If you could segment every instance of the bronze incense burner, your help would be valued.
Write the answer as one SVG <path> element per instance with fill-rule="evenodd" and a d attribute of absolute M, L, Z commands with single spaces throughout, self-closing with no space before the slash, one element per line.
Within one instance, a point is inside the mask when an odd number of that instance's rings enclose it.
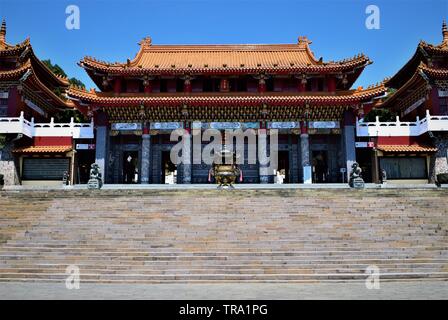
<path fill-rule="evenodd" d="M 241 171 L 239 167 L 236 163 L 237 156 L 232 152 L 228 150 L 224 149 L 219 152 L 215 157 L 212 167 L 209 174 L 209 181 L 212 175 L 218 185 L 218 188 L 227 187 L 233 188 L 233 184 L 235 183 L 238 176 L 239 176 L 241 181 Z"/>

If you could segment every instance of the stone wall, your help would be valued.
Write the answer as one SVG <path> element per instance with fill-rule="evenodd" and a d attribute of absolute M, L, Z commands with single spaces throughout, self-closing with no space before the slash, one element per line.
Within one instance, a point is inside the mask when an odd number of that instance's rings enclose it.
<path fill-rule="evenodd" d="M 4 175 L 4 179 L 5 185 L 15 185 L 20 184 L 16 163 L 16 162 L 12 153 L 13 147 L 13 143 L 8 140 L 2 149 L 0 145 L 0 174 Z"/>
<path fill-rule="evenodd" d="M 448 163 L 447 159 L 448 155 L 448 133 L 442 132 L 434 133 L 433 141 L 438 150 L 430 159 L 429 172 L 430 183 L 435 182 L 436 175 L 442 173 L 448 173 Z"/>

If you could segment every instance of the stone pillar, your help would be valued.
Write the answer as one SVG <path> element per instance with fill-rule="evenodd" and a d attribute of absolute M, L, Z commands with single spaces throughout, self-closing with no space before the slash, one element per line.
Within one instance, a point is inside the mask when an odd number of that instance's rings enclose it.
<path fill-rule="evenodd" d="M 192 168 L 191 160 L 192 152 L 191 153 L 192 146 L 191 139 L 192 141 L 192 136 L 190 133 L 185 137 L 182 140 L 184 144 L 182 150 L 183 155 L 182 156 L 184 160 L 184 161 L 181 167 L 183 172 L 182 173 L 182 183 L 185 184 L 191 184 Z"/>
<path fill-rule="evenodd" d="M 97 126 L 96 131 L 96 142 L 95 159 L 95 163 L 97 163 L 104 182 L 106 181 L 107 160 L 108 148 L 108 126 Z"/>
<path fill-rule="evenodd" d="M 349 181 L 350 173 L 352 165 L 356 160 L 355 138 L 355 126 L 351 125 L 345 125 L 344 130 L 344 142 L 345 150 L 346 166 L 347 170 L 346 175 L 347 173 L 347 180 L 345 181 Z"/>
<path fill-rule="evenodd" d="M 430 157 L 429 172 L 429 183 L 435 183 L 437 174 L 444 173 L 448 173 L 448 134 L 443 132 L 434 133 L 435 137 L 433 139 L 434 143 L 438 150 Z"/>
<path fill-rule="evenodd" d="M 302 130 L 302 132 L 300 136 L 300 147 L 301 161 L 302 171 L 303 183 L 306 184 L 311 184 L 312 182 L 312 171 L 310 158 L 309 137 L 309 136 L 306 130 Z"/>
<path fill-rule="evenodd" d="M 268 184 L 269 182 L 269 176 L 267 173 L 267 169 L 269 166 L 267 154 L 268 149 L 267 134 L 267 130 L 265 129 L 260 129 L 259 131 L 258 142 L 258 148 L 259 170 L 259 179 L 261 184 Z"/>
<path fill-rule="evenodd" d="M 151 137 L 149 133 L 144 133 L 142 136 L 142 146 L 141 157 L 142 155 L 141 164 L 141 184 L 147 184 L 149 183 L 149 179 L 151 168 L 151 163 L 150 159 L 151 155 L 150 141 Z"/>
<path fill-rule="evenodd" d="M 4 175 L 4 181 L 5 185 L 16 185 L 20 184 L 19 176 L 15 160 L 12 152 L 13 148 L 13 142 L 10 141 L 5 143 L 3 147 L 0 146 L 0 174 Z"/>

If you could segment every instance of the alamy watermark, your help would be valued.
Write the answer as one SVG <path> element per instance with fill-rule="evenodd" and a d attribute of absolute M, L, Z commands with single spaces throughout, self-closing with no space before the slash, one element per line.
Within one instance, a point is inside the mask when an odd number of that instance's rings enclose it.
<path fill-rule="evenodd" d="M 368 14 L 368 15 L 365 21 L 365 27 L 370 30 L 375 29 L 377 30 L 380 29 L 380 9 L 378 6 L 374 5 L 368 5 L 366 8 L 365 13 Z"/>
<path fill-rule="evenodd" d="M 380 268 L 375 265 L 371 265 L 366 268 L 365 273 L 368 275 L 365 281 L 365 284 L 366 288 L 370 290 L 374 289 L 379 290 L 380 288 Z"/>
<path fill-rule="evenodd" d="M 65 25 L 68 30 L 79 30 L 80 28 L 80 10 L 78 6 L 76 5 L 69 5 L 68 7 L 67 5 L 65 12 L 68 16 L 67 16 L 65 21 Z"/>
<path fill-rule="evenodd" d="M 171 150 L 170 155 L 170 159 L 173 164 L 204 164 L 208 165 L 225 163 L 226 164 L 253 164 L 260 163 L 260 175 L 271 175 L 278 166 L 278 129 L 272 129 L 269 130 L 263 129 L 258 130 L 250 129 L 243 130 L 239 129 L 227 129 L 223 131 L 215 129 L 207 129 L 203 131 L 200 129 L 193 129 L 190 131 L 183 129 L 176 129 L 171 132 L 170 140 L 178 142 Z M 223 150 L 225 150 L 235 154 L 235 157 L 229 157 L 223 158 L 219 156 Z"/>
<path fill-rule="evenodd" d="M 75 289 L 80 289 L 80 270 L 78 266 L 74 265 L 70 265 L 66 268 L 66 272 L 65 272 L 68 276 L 65 282 L 66 288 L 70 290 Z"/>

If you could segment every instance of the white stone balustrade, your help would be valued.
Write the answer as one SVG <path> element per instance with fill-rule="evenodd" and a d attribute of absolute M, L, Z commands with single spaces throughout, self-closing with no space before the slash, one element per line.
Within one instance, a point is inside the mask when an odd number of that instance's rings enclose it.
<path fill-rule="evenodd" d="M 93 119 L 91 123 L 75 123 L 72 117 L 70 123 L 55 123 L 53 118 L 51 118 L 50 123 L 34 123 L 34 118 L 29 121 L 24 118 L 23 111 L 19 117 L 4 117 L 0 118 L 0 133 L 23 134 L 31 138 L 39 136 L 60 137 L 71 137 L 75 139 L 94 139 L 94 129 Z"/>
<path fill-rule="evenodd" d="M 377 116 L 375 122 L 366 122 L 357 119 L 356 126 L 356 132 L 358 137 L 398 136 L 419 136 L 429 131 L 448 131 L 448 116 L 431 116 L 427 109 L 425 118 L 421 119 L 417 118 L 415 122 L 402 122 L 397 115 L 396 122 L 380 122 Z"/>

